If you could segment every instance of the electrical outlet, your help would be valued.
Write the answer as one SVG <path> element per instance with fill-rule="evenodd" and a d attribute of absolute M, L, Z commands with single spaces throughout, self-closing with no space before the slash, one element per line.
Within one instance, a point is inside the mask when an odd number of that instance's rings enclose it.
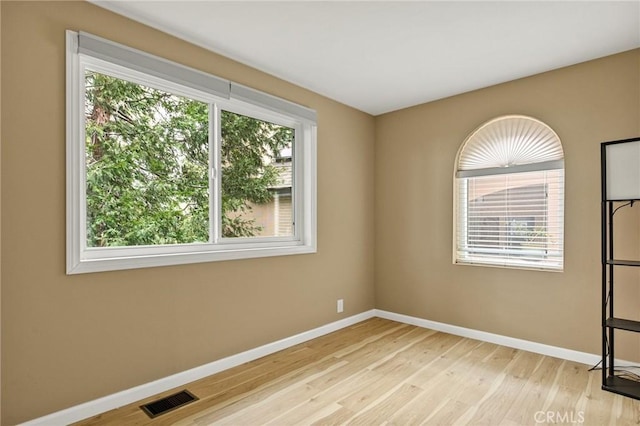
<path fill-rule="evenodd" d="M 344 310 L 344 300 L 342 299 L 338 299 L 337 302 L 337 313 L 342 313 Z"/>

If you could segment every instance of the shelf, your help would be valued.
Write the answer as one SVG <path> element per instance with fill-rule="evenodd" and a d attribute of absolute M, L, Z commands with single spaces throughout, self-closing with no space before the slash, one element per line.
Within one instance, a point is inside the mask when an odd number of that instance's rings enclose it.
<path fill-rule="evenodd" d="M 640 382 L 623 378 L 616 376 L 608 376 L 605 382 L 602 386 L 602 389 L 616 393 L 636 399 L 640 399 Z"/>
<path fill-rule="evenodd" d="M 640 322 L 638 321 L 624 319 L 616 318 L 607 318 L 605 325 L 612 328 L 619 329 L 636 332 L 640 332 Z"/>
<path fill-rule="evenodd" d="M 629 260 L 610 259 L 606 261 L 606 264 L 611 265 L 633 266 L 640 266 L 640 261 L 630 260 Z"/>

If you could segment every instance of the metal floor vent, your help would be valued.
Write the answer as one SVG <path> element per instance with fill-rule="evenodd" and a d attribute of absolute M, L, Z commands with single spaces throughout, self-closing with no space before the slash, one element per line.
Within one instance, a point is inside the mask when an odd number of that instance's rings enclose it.
<path fill-rule="evenodd" d="M 198 398 L 186 390 L 182 391 L 153 402 L 140 406 L 140 407 L 150 418 L 154 418 L 197 400 Z"/>

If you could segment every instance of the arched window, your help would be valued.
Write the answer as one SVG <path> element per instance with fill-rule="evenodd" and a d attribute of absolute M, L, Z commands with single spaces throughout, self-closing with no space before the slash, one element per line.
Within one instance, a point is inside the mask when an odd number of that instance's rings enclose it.
<path fill-rule="evenodd" d="M 455 225 L 454 262 L 458 263 L 551 270 L 563 270 L 564 168 L 563 149 L 557 134 L 545 124 L 533 118 L 519 115 L 510 115 L 497 118 L 485 123 L 467 137 L 457 156 L 455 174 L 454 221 Z"/>

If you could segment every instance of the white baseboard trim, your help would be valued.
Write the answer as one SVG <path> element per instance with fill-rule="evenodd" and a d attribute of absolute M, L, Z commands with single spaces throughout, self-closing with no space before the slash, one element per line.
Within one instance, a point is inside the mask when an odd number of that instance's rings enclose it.
<path fill-rule="evenodd" d="M 146 398 L 189 383 L 259 358 L 358 323 L 375 316 L 375 310 L 370 310 L 365 312 L 324 325 L 314 329 L 289 337 L 234 355 L 179 373 L 148 383 L 75 406 L 23 423 L 23 425 L 33 426 L 38 425 L 46 426 L 59 425 L 67 425 Z"/>
<path fill-rule="evenodd" d="M 511 337 L 491 333 L 424 319 L 401 314 L 394 313 L 382 310 L 376 309 L 375 316 L 420 327 L 487 342 L 549 356 L 581 363 L 592 366 L 601 360 L 602 356 L 544 344 Z"/>

